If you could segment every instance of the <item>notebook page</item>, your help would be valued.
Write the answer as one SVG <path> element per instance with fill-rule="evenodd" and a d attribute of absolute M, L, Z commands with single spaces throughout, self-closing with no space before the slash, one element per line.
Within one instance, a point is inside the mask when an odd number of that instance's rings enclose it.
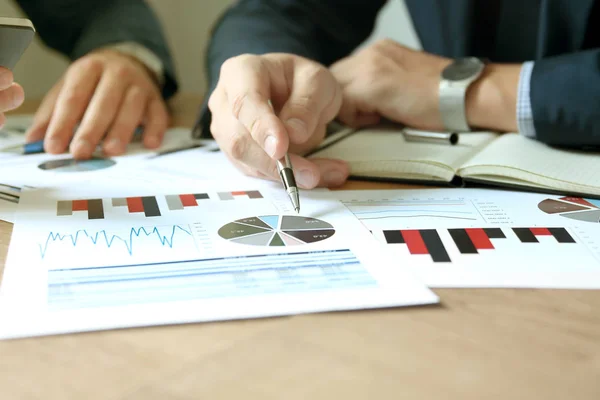
<path fill-rule="evenodd" d="M 559 190 L 570 191 L 600 195 L 600 153 L 585 152 L 554 148 L 517 134 L 506 134 L 499 138 L 486 148 L 463 165 L 457 173 L 464 178 L 469 177 L 514 184 Z"/>
<path fill-rule="evenodd" d="M 360 130 L 321 150 L 313 153 L 312 157 L 342 159 L 349 163 L 352 175 L 359 176 L 405 179 L 424 179 L 450 182 L 458 169 L 467 160 L 496 138 L 497 134 L 489 132 L 470 133 L 461 135 L 458 144 L 454 145 L 446 144 L 424 143 L 405 140 L 404 136 L 397 127 L 377 127 Z"/>

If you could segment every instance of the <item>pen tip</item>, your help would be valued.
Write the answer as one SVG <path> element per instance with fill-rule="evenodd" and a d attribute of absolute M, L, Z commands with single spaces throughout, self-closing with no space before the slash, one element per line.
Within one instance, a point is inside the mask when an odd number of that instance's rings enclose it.
<path fill-rule="evenodd" d="M 297 212 L 299 215 L 300 211 L 300 208 L 299 207 L 295 207 L 296 214 Z"/>

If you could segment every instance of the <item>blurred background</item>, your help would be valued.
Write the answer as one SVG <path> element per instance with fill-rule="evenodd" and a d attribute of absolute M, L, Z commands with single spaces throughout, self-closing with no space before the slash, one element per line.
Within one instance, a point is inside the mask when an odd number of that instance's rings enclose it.
<path fill-rule="evenodd" d="M 210 29 L 217 18 L 234 0 L 146 0 L 158 15 L 172 50 L 181 86 L 182 92 L 203 94 L 206 87 L 204 71 L 204 53 L 208 42 Z M 68 65 L 67 60 L 44 46 L 38 38 L 26 52 L 14 71 L 16 79 L 25 88 L 26 98 L 41 98 L 60 77 Z M 403 0 L 390 0 L 380 15 L 375 31 L 365 44 L 384 37 L 392 38 L 411 47 L 418 47 L 418 42 Z M 24 16 L 13 0 L 1 0 L 0 5 L 0 16 L 9 17 Z"/>

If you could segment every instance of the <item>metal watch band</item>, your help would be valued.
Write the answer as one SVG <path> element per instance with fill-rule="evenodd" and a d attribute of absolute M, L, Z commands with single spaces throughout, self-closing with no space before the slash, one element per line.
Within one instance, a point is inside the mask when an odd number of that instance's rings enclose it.
<path fill-rule="evenodd" d="M 466 116 L 465 96 L 468 85 L 463 82 L 453 82 L 445 79 L 441 79 L 439 85 L 439 108 L 443 124 L 447 131 L 462 132 L 467 132 L 471 130 L 468 124 Z"/>

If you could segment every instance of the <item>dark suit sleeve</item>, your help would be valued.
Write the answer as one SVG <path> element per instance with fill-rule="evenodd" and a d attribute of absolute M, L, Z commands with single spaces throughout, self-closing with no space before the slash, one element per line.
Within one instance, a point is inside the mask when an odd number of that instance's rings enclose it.
<path fill-rule="evenodd" d="M 328 65 L 350 53 L 369 36 L 373 29 L 377 14 L 387 0 L 240 0 L 223 15 L 214 27 L 207 54 L 208 90 L 202 110 L 201 120 L 197 126 L 197 131 L 209 137 L 210 115 L 206 104 L 218 81 L 221 65 L 229 58 L 243 54 L 262 54 L 276 52 L 291 53 L 315 60 Z"/>
<path fill-rule="evenodd" d="M 163 97 L 168 98 L 177 91 L 177 87 L 174 64 L 159 22 L 152 10 L 143 0 L 110 0 L 94 1 L 72 0 L 17 0 L 17 2 L 34 25 L 40 37 L 45 44 L 74 60 L 98 48 L 119 42 L 132 41 L 144 46 L 150 50 L 161 59 L 165 70 L 165 84 L 163 88 Z"/>
<path fill-rule="evenodd" d="M 551 145 L 575 147 L 600 147 L 600 49 L 593 49 L 576 53 L 537 60 L 534 65 L 530 83 L 530 96 L 537 139 Z"/>

